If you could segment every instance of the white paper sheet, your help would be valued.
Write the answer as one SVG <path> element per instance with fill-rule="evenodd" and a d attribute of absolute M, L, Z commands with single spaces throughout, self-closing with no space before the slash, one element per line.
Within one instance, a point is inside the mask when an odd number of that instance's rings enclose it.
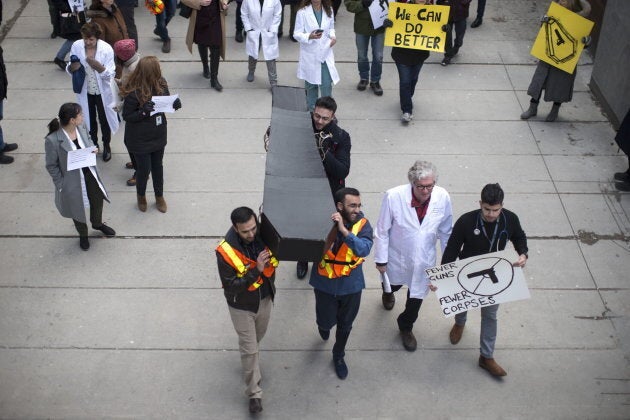
<path fill-rule="evenodd" d="M 69 171 L 82 168 L 96 165 L 96 153 L 92 153 L 98 149 L 94 146 L 86 148 L 80 149 L 68 152 L 67 165 L 67 170 Z"/>
<path fill-rule="evenodd" d="M 150 99 L 155 103 L 154 110 L 150 115 L 153 115 L 160 112 L 169 113 L 173 113 L 176 111 L 173 107 L 173 103 L 179 96 L 177 93 L 176 95 L 164 96 L 154 96 Z"/>

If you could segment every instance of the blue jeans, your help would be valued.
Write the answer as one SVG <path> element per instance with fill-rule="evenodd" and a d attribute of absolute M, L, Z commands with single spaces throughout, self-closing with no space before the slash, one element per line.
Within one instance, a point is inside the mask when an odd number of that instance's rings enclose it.
<path fill-rule="evenodd" d="M 411 66 L 398 63 L 396 63 L 399 76 L 399 86 L 400 104 L 402 112 L 412 114 L 413 106 L 412 98 L 414 94 L 420 71 L 422 67 L 423 63 Z"/>
<path fill-rule="evenodd" d="M 70 51 L 72 46 L 74 42 L 73 40 L 65 40 L 64 42 L 58 51 L 55 57 L 61 60 L 66 61 L 66 57 Z"/>
<path fill-rule="evenodd" d="M 168 40 L 170 39 L 167 28 L 168 24 L 175 14 L 176 10 L 177 0 L 164 0 L 165 7 L 163 12 L 157 15 L 156 16 L 156 31 L 159 37 L 164 41 Z"/>
<path fill-rule="evenodd" d="M 493 354 L 494 350 L 497 332 L 497 315 L 499 304 L 488 306 L 481 308 L 481 320 L 480 343 L 480 355 L 486 358 L 493 358 Z M 463 312 L 455 315 L 455 323 L 461 326 L 465 325 L 467 317 L 467 312 Z"/>
<path fill-rule="evenodd" d="M 358 69 L 361 80 L 369 80 L 374 83 L 379 82 L 381 77 L 384 45 L 385 32 L 381 32 L 372 36 L 359 34 L 355 35 L 356 46 L 358 55 L 357 54 Z M 368 57 L 368 47 L 371 41 L 372 48 L 372 66 L 370 72 L 370 63 Z"/>
<path fill-rule="evenodd" d="M 321 63 L 321 85 L 312 84 L 306 81 L 305 80 L 305 85 L 307 100 L 307 104 L 310 111 L 314 111 L 315 103 L 319 97 L 328 96 L 332 96 L 332 80 L 326 62 Z M 318 95 L 318 90 L 320 91 L 321 95 Z"/>

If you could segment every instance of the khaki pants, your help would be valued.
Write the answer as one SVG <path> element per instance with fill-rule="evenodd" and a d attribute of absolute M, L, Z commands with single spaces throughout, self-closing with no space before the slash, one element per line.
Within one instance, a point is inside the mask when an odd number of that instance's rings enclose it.
<path fill-rule="evenodd" d="M 243 376 L 246 387 L 245 392 L 248 398 L 262 398 L 262 390 L 259 385 L 261 378 L 259 363 L 259 349 L 258 344 L 265 335 L 270 317 L 272 304 L 271 298 L 267 297 L 260 302 L 258 313 L 238 309 L 228 306 L 230 315 L 239 340 L 239 348 L 243 372 Z"/>

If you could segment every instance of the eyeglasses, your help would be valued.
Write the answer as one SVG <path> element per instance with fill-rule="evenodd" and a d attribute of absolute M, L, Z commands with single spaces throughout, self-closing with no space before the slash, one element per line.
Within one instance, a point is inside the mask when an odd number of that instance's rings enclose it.
<path fill-rule="evenodd" d="M 429 185 L 418 185 L 414 184 L 414 187 L 420 190 L 425 190 L 430 191 L 434 188 L 435 184 L 436 183 L 433 183 Z"/>
<path fill-rule="evenodd" d="M 332 118 L 330 117 L 326 117 L 319 115 L 321 114 L 315 113 L 314 112 L 313 117 L 314 119 L 324 121 L 322 122 L 327 122 L 331 121 Z"/>

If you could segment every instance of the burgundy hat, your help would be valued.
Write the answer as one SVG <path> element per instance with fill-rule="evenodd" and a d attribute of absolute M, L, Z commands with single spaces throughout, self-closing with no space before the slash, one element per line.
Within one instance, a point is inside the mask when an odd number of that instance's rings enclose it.
<path fill-rule="evenodd" d="M 116 56 L 122 61 L 126 61 L 133 57 L 136 51 L 135 42 L 133 39 L 123 39 L 115 42 L 114 47 L 114 51 Z"/>

